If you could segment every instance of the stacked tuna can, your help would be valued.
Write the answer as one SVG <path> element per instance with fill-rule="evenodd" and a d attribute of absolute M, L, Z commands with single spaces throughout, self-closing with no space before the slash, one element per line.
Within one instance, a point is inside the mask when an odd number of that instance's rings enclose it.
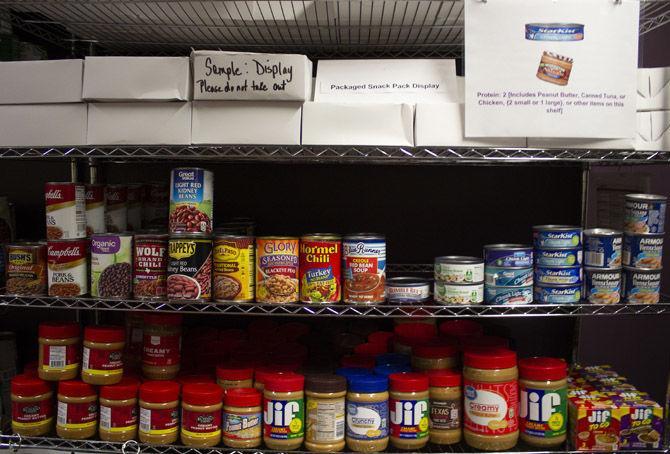
<path fill-rule="evenodd" d="M 581 300 L 582 282 L 582 231 L 579 227 L 559 225 L 541 225 L 533 227 L 533 233 L 535 252 L 535 302 L 542 304 L 564 304 L 577 303 Z"/>
<path fill-rule="evenodd" d="M 485 300 L 487 304 L 495 305 L 520 304 L 529 304 L 533 302 L 533 248 L 527 245 L 513 244 L 494 244 L 484 246 L 485 276 Z"/>
<path fill-rule="evenodd" d="M 616 304 L 620 302 L 621 296 L 622 231 L 599 228 L 585 230 L 583 234 L 584 252 L 584 299 L 594 304 Z"/>
<path fill-rule="evenodd" d="M 435 258 L 435 264 L 434 275 L 435 279 L 434 288 L 434 298 L 437 303 L 452 305 L 462 305 L 481 304 L 484 300 L 484 262 L 481 258 L 464 256 L 444 256 Z"/>

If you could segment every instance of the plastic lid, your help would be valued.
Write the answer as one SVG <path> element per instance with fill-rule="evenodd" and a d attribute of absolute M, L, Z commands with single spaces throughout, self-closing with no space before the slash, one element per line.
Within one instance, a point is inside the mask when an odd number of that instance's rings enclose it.
<path fill-rule="evenodd" d="M 11 380 L 11 393 L 20 396 L 34 396 L 52 392 L 52 389 L 49 383 L 35 376 L 23 374 L 14 376 Z"/>
<path fill-rule="evenodd" d="M 483 335 L 483 328 L 481 324 L 472 320 L 458 319 L 456 320 L 452 320 L 446 321 L 440 324 L 439 329 L 440 333 L 443 335 L 458 337 L 479 336 Z"/>
<path fill-rule="evenodd" d="M 390 341 L 394 336 L 393 332 L 383 331 L 377 331 L 368 335 L 367 339 L 369 343 L 378 343 L 388 345 Z"/>
<path fill-rule="evenodd" d="M 533 357 L 520 359 L 518 363 L 520 375 L 520 378 L 540 381 L 551 380 L 560 380 L 567 377 L 567 364 L 563 359 L 547 357 Z"/>
<path fill-rule="evenodd" d="M 243 367 L 232 365 L 225 364 L 216 367 L 216 375 L 218 379 L 223 380 L 237 381 L 240 380 L 248 380 L 253 379 L 254 375 L 254 370 L 250 367 Z"/>
<path fill-rule="evenodd" d="M 178 314 L 156 314 L 148 313 L 143 315 L 144 324 L 149 325 L 173 325 L 177 326 L 182 324 L 182 316 Z"/>
<path fill-rule="evenodd" d="M 358 376 L 371 375 L 372 373 L 371 369 L 366 368 L 348 367 L 345 367 L 336 369 L 336 374 L 348 378 L 354 376 Z"/>
<path fill-rule="evenodd" d="M 265 383 L 268 376 L 277 374 L 281 374 L 292 373 L 292 371 L 285 369 L 279 368 L 274 366 L 272 367 L 267 366 L 263 367 L 255 368 L 254 377 L 255 382 L 260 383 Z"/>
<path fill-rule="evenodd" d="M 178 400 L 180 388 L 178 383 L 171 381 L 147 381 L 140 386 L 139 393 L 140 399 L 146 402 L 153 403 L 157 403 L 170 402 Z"/>
<path fill-rule="evenodd" d="M 408 365 L 382 365 L 374 368 L 374 373 L 377 375 L 385 376 L 387 377 L 392 374 L 396 373 L 407 372 L 411 372 L 411 367 Z"/>
<path fill-rule="evenodd" d="M 84 339 L 92 342 L 111 343 L 125 342 L 125 328 L 118 326 L 101 326 L 88 326 L 84 328 Z"/>
<path fill-rule="evenodd" d="M 517 357 L 515 352 L 511 350 L 503 348 L 474 348 L 464 352 L 464 366 L 480 369 L 486 369 L 488 370 L 514 368 L 517 364 Z"/>
<path fill-rule="evenodd" d="M 417 357 L 434 359 L 439 358 L 443 358 L 452 357 L 456 356 L 458 352 L 458 348 L 454 345 L 425 345 L 423 346 L 418 346 L 413 349 L 413 355 Z"/>
<path fill-rule="evenodd" d="M 402 354 L 398 353 L 386 353 L 375 357 L 375 361 L 377 366 L 391 365 L 410 365 L 411 359 L 409 355 Z"/>
<path fill-rule="evenodd" d="M 214 383 L 215 381 L 212 375 L 203 373 L 199 374 L 193 373 L 195 374 L 183 374 L 178 376 L 176 380 L 182 387 L 186 384 L 197 383 Z"/>
<path fill-rule="evenodd" d="M 100 387 L 99 390 L 100 398 L 112 400 L 124 400 L 136 398 L 140 384 L 138 380 L 131 378 L 124 377 L 119 383 L 111 385 L 105 385 Z"/>
<path fill-rule="evenodd" d="M 375 360 L 373 357 L 365 355 L 349 355 L 341 358 L 340 363 L 341 366 L 347 368 L 363 368 L 370 369 L 374 368 L 375 364 Z"/>
<path fill-rule="evenodd" d="M 365 343 L 357 345 L 354 349 L 354 353 L 358 355 L 374 356 L 388 352 L 388 345 L 383 343 Z"/>
<path fill-rule="evenodd" d="M 405 323 L 398 325 L 393 329 L 396 336 L 396 341 L 402 342 L 406 340 L 421 340 L 426 341 L 436 337 L 436 330 L 435 325 L 423 323 Z"/>
<path fill-rule="evenodd" d="M 273 373 L 275 374 L 270 374 L 265 378 L 264 387 L 265 390 L 277 392 L 289 392 L 302 391 L 304 388 L 305 379 L 303 375 L 292 373 Z"/>
<path fill-rule="evenodd" d="M 60 381 L 58 384 L 58 393 L 70 397 L 85 397 L 93 395 L 97 395 L 95 388 L 91 385 L 79 380 L 67 380 L 65 381 Z"/>
<path fill-rule="evenodd" d="M 305 390 L 318 393 L 336 393 L 346 391 L 346 378 L 340 375 L 328 374 L 310 374 L 305 379 Z"/>
<path fill-rule="evenodd" d="M 472 348 L 500 348 L 509 349 L 510 344 L 509 339 L 503 337 L 497 336 L 487 336 L 469 337 L 461 338 L 460 341 L 462 349 L 464 350 Z"/>
<path fill-rule="evenodd" d="M 70 322 L 44 322 L 39 324 L 38 335 L 41 338 L 57 339 L 74 338 L 80 336 L 80 327 L 78 323 Z"/>
<path fill-rule="evenodd" d="M 425 372 L 429 379 L 429 383 L 431 387 L 456 387 L 461 385 L 461 375 L 459 372 L 449 369 L 436 369 L 434 370 L 429 370 Z"/>
<path fill-rule="evenodd" d="M 230 388 L 224 394 L 224 405 L 234 407 L 257 407 L 261 405 L 262 397 L 261 393 L 257 390 L 253 388 Z"/>
<path fill-rule="evenodd" d="M 429 384 L 428 376 L 420 373 L 406 372 L 402 372 L 398 373 L 394 373 L 389 376 L 389 383 L 391 391 L 406 392 L 419 392 L 428 390 Z"/>
<path fill-rule="evenodd" d="M 367 374 L 369 375 L 356 375 L 348 377 L 348 389 L 350 392 L 365 393 L 371 393 L 384 392 L 388 390 L 388 378 L 384 376 Z"/>
<path fill-rule="evenodd" d="M 193 405 L 214 405 L 222 403 L 223 395 L 223 388 L 216 384 L 212 383 L 188 383 L 182 389 L 182 402 Z"/>

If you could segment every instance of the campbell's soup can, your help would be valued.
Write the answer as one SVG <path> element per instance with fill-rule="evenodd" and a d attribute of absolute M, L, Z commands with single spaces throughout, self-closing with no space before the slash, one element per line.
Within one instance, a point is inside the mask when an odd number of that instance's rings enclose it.
<path fill-rule="evenodd" d="M 363 233 L 346 235 L 343 240 L 343 299 L 345 303 L 358 304 L 383 304 L 385 300 L 386 262 L 386 241 L 383 235 Z"/>
<path fill-rule="evenodd" d="M 254 301 L 255 285 L 255 248 L 253 236 L 231 235 L 216 235 L 214 242 L 213 265 L 213 299 L 218 302 L 250 302 Z"/>
<path fill-rule="evenodd" d="M 134 239 L 133 272 L 133 293 L 135 298 L 142 299 L 161 299 L 166 297 L 167 262 L 168 234 L 150 233 L 146 234 L 135 234 Z"/>
<path fill-rule="evenodd" d="M 342 260 L 341 245 L 341 237 L 334 234 L 324 234 L 319 233 L 305 235 L 300 238 L 299 267 L 300 273 L 300 301 L 304 303 L 338 303 L 341 299 L 341 264 Z"/>
<path fill-rule="evenodd" d="M 89 278 L 88 267 L 88 255 L 89 241 L 86 239 L 77 239 L 73 240 L 47 241 L 48 284 L 48 296 L 71 297 L 84 295 L 88 293 L 88 282 Z"/>
<path fill-rule="evenodd" d="M 127 231 L 127 219 L 128 209 L 127 202 L 128 188 L 124 185 L 106 185 L 105 190 L 106 205 L 105 214 L 105 220 L 107 233 L 119 233 Z"/>
<path fill-rule="evenodd" d="M 86 234 L 85 188 L 84 184 L 65 182 L 47 182 L 45 186 L 46 222 L 47 240 L 60 240 L 84 238 Z"/>
<path fill-rule="evenodd" d="M 149 183 L 143 185 L 142 212 L 142 226 L 144 229 L 157 228 L 166 228 L 168 218 L 169 194 L 168 185 L 161 183 Z"/>
<path fill-rule="evenodd" d="M 299 240 L 295 237 L 287 237 L 272 236 L 268 237 L 257 237 L 256 242 L 256 301 L 260 303 L 294 303 L 299 301 Z"/>
<path fill-rule="evenodd" d="M 133 231 L 140 230 L 142 222 L 142 202 L 143 186 L 140 184 L 133 184 L 127 186 L 127 231 Z"/>
<path fill-rule="evenodd" d="M 85 187 L 86 224 L 86 235 L 89 236 L 99 233 L 105 233 L 106 229 L 105 220 L 105 185 L 101 184 L 86 184 Z"/>
<path fill-rule="evenodd" d="M 213 215 L 213 172 L 200 168 L 174 168 L 171 174 L 169 214 L 169 234 L 208 234 L 212 233 Z"/>

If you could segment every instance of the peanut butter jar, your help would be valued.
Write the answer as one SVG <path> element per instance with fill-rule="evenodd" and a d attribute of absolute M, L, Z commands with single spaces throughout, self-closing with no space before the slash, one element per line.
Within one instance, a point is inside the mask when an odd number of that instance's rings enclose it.
<path fill-rule="evenodd" d="M 100 395 L 99 399 L 100 405 L 99 438 L 104 441 L 117 442 L 123 442 L 135 439 L 137 435 L 138 417 L 138 401 L 137 397 L 139 385 L 137 380 L 130 378 L 124 378 L 116 384 L 101 386 L 99 391 Z"/>
<path fill-rule="evenodd" d="M 249 388 L 253 387 L 254 381 L 254 370 L 250 367 L 237 366 L 225 364 L 223 365 L 217 366 L 216 371 L 217 382 L 223 389 L 240 388 Z"/>
<path fill-rule="evenodd" d="M 269 449 L 278 450 L 295 450 L 301 447 L 304 440 L 304 376 L 295 373 L 269 374 L 265 377 L 264 390 L 264 400 L 266 405 L 264 413 L 264 443 Z"/>
<path fill-rule="evenodd" d="M 78 380 L 69 380 L 59 382 L 58 387 L 58 406 L 56 430 L 58 437 L 66 439 L 86 439 L 94 437 L 97 431 L 98 415 L 98 397 L 95 388 L 91 385 Z"/>
<path fill-rule="evenodd" d="M 306 431 L 305 446 L 307 450 L 314 452 L 335 452 L 342 451 L 345 446 L 345 411 L 346 379 L 340 375 L 320 374 L 313 374 L 306 377 L 305 385 L 306 403 Z"/>
<path fill-rule="evenodd" d="M 262 441 L 262 411 L 261 406 L 262 396 L 260 392 L 253 388 L 232 388 L 225 391 L 224 399 L 223 418 L 223 444 L 228 447 L 241 449 L 246 448 L 254 448 L 260 446 Z"/>
<path fill-rule="evenodd" d="M 352 452 L 379 452 L 384 450 L 388 447 L 389 439 L 389 406 L 388 377 L 366 374 L 364 375 L 351 375 L 347 376 L 348 385 L 346 427 L 346 445 Z"/>
<path fill-rule="evenodd" d="M 125 332 L 123 327 L 118 326 L 87 326 L 84 330 L 82 369 L 82 380 L 87 383 L 97 385 L 111 385 L 120 382 L 123 376 L 124 367 L 123 360 L 123 352 L 125 344 Z"/>
<path fill-rule="evenodd" d="M 181 315 L 167 314 L 144 314 L 142 372 L 145 377 L 152 380 L 171 380 L 175 378 L 180 370 L 181 355 L 180 354 L 182 329 L 181 328 L 182 319 Z"/>
<path fill-rule="evenodd" d="M 191 383 L 184 386 L 182 390 L 181 435 L 181 442 L 187 446 L 199 448 L 216 446 L 221 442 L 222 426 L 222 408 L 223 390 L 219 385 L 212 383 Z"/>
<path fill-rule="evenodd" d="M 458 363 L 458 349 L 456 345 L 446 345 L 431 345 L 419 346 L 413 349 L 411 362 L 414 370 L 421 371 L 445 369 L 455 368 Z"/>
<path fill-rule="evenodd" d="M 415 450 L 423 448 L 429 442 L 429 381 L 427 376 L 421 373 L 404 372 L 391 374 L 389 378 L 390 399 L 389 403 L 390 425 L 390 441 L 394 447 L 404 450 Z"/>
<path fill-rule="evenodd" d="M 38 341 L 39 345 L 38 354 L 38 374 L 41 379 L 49 381 L 68 380 L 77 378 L 79 371 L 81 353 L 80 340 L 80 327 L 77 323 L 63 322 L 46 322 L 40 324 L 38 330 Z"/>
<path fill-rule="evenodd" d="M 17 375 L 11 379 L 12 423 L 12 432 L 25 437 L 38 436 L 44 436 L 50 433 L 53 427 L 54 419 L 54 411 L 52 399 L 53 395 L 52 389 L 49 383 L 36 377 L 27 375 Z"/>
<path fill-rule="evenodd" d="M 140 422 L 139 429 L 139 440 L 144 443 L 155 444 L 170 444 L 177 441 L 179 433 L 179 393 L 180 389 L 178 383 L 171 381 L 148 381 L 141 385 L 139 391 Z"/>
<path fill-rule="evenodd" d="M 462 437 L 462 409 L 461 374 L 452 370 L 428 370 L 427 374 L 429 378 L 430 414 L 430 423 L 429 430 L 431 443 L 442 445 L 449 445 L 459 443 Z"/>

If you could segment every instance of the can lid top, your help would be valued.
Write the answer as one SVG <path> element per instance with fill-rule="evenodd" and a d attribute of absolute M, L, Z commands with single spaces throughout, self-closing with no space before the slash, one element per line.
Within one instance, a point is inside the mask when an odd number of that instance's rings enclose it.
<path fill-rule="evenodd" d="M 583 231 L 583 234 L 589 236 L 620 236 L 624 233 L 619 230 L 604 228 L 593 228 L 591 229 L 587 229 Z"/>
<path fill-rule="evenodd" d="M 348 234 L 344 235 L 344 240 L 381 240 L 385 239 L 385 235 L 380 234 L 376 233 L 365 232 L 361 233 L 356 233 Z"/>
<path fill-rule="evenodd" d="M 652 269 L 644 269 L 631 267 L 627 266 L 622 266 L 625 271 L 638 273 L 655 274 L 657 274 L 656 273 L 660 275 L 662 268 Z"/>
<path fill-rule="evenodd" d="M 548 224 L 546 225 L 536 225 L 531 228 L 535 231 L 539 231 L 550 230 L 559 231 L 580 230 L 581 232 L 581 227 L 577 226 L 568 225 L 552 224 Z"/>
<path fill-rule="evenodd" d="M 629 194 L 625 195 L 626 200 L 627 199 L 640 199 L 654 201 L 663 201 L 667 200 L 667 197 L 662 195 L 652 194 L 647 194 L 637 193 L 635 194 Z"/>
<path fill-rule="evenodd" d="M 451 255 L 449 256 L 440 256 L 435 258 L 435 263 L 444 263 L 465 264 L 481 264 L 485 261 L 481 258 L 472 256 L 461 256 Z"/>
<path fill-rule="evenodd" d="M 530 251 L 534 248 L 530 245 L 523 244 L 503 243 L 498 244 L 494 244 L 484 245 L 484 249 L 501 249 L 522 250 L 528 250 Z"/>
<path fill-rule="evenodd" d="M 341 240 L 341 235 L 334 233 L 307 233 L 300 236 L 301 240 Z"/>
<path fill-rule="evenodd" d="M 408 287 L 426 285 L 430 284 L 428 279 L 409 277 L 401 276 L 403 277 L 396 277 L 390 278 L 386 280 L 386 285 L 389 286 Z"/>

